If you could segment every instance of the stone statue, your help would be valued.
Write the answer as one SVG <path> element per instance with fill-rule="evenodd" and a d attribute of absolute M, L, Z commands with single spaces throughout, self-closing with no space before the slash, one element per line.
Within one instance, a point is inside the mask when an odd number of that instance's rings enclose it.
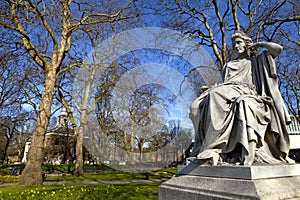
<path fill-rule="evenodd" d="M 276 69 L 274 58 L 280 54 L 282 50 L 281 46 L 275 43 L 267 42 L 261 42 L 253 43 L 251 39 L 243 32 L 236 32 L 231 36 L 233 47 L 238 56 L 237 59 L 229 62 L 223 67 L 222 71 L 223 83 L 216 85 L 202 93 L 192 104 L 190 112 L 190 117 L 193 123 L 195 131 L 195 143 L 191 156 L 206 163 L 210 162 L 213 165 L 231 163 L 250 166 L 255 162 L 271 163 L 292 162 L 288 157 L 289 147 L 289 139 L 286 126 L 290 121 L 290 117 L 285 106 L 278 87 Z M 257 48 L 263 48 L 267 51 L 257 54 Z"/>

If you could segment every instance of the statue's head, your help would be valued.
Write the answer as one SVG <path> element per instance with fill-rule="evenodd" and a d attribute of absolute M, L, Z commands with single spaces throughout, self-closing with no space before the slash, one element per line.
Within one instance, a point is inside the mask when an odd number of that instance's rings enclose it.
<path fill-rule="evenodd" d="M 251 56 L 256 55 L 256 51 L 250 48 L 250 47 L 253 43 L 251 38 L 245 33 L 240 31 L 235 31 L 234 35 L 233 33 L 231 37 L 232 42 L 233 42 L 238 38 L 243 40 L 244 41 L 246 50 L 248 55 Z"/>

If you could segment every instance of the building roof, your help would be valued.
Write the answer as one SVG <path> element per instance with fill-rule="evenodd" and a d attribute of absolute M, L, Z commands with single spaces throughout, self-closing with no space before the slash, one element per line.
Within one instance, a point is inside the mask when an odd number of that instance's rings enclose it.
<path fill-rule="evenodd" d="M 55 127 L 48 130 L 47 129 L 46 135 L 51 135 L 55 134 L 64 135 L 74 135 L 74 131 L 73 128 L 69 127 L 68 122 L 69 120 L 68 115 L 65 109 L 62 109 L 61 113 L 60 114 L 57 119 L 57 122 Z"/>

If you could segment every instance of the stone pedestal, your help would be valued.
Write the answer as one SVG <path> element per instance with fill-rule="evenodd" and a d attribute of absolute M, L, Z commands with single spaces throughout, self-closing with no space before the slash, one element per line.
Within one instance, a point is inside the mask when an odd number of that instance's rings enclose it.
<path fill-rule="evenodd" d="M 268 199 L 272 200 L 279 199 L 300 199 L 300 164 L 288 165 L 278 165 L 252 166 L 248 167 L 244 166 L 201 166 L 193 164 L 179 170 L 179 175 L 163 183 L 159 188 L 159 200 L 185 200 L 208 199 Z"/>

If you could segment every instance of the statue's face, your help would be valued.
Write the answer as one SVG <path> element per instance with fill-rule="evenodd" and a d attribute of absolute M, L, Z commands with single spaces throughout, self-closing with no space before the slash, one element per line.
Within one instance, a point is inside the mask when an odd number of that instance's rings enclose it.
<path fill-rule="evenodd" d="M 236 52 L 240 55 L 245 54 L 246 52 L 246 45 L 243 39 L 239 38 L 235 38 L 233 41 L 233 47 Z"/>

